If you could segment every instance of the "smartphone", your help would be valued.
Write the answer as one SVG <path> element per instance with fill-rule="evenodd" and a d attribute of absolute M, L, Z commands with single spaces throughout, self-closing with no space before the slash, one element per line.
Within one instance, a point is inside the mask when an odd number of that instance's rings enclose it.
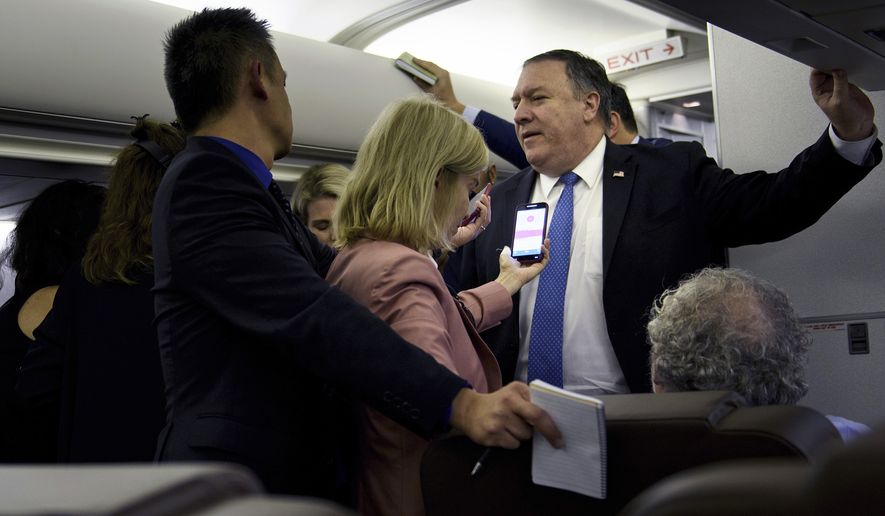
<path fill-rule="evenodd" d="M 412 55 L 407 52 L 403 52 L 394 62 L 395 66 L 407 74 L 423 81 L 432 86 L 436 83 L 438 79 L 435 74 L 424 68 L 416 64 Z"/>
<path fill-rule="evenodd" d="M 478 205 L 483 195 L 487 195 L 490 191 L 492 184 L 489 182 L 483 190 L 473 195 L 469 201 L 467 212 L 468 215 L 462 220 L 460 225 L 464 226 L 471 223 L 476 220 L 480 213 L 480 210 Z"/>
<path fill-rule="evenodd" d="M 546 225 L 548 209 L 547 203 L 529 203 L 517 206 L 515 229 L 511 247 L 513 259 L 523 262 L 535 262 L 543 259 L 543 244 L 546 233 Z"/>

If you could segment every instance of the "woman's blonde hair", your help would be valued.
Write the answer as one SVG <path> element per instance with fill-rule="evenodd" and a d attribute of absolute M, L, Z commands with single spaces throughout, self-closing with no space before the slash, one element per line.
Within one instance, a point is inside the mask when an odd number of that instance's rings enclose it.
<path fill-rule="evenodd" d="M 307 223 L 307 208 L 310 202 L 324 198 L 340 198 L 344 190 L 347 179 L 350 172 L 345 166 L 334 163 L 326 163 L 312 166 L 300 177 L 292 197 L 292 209 L 300 217 L 303 222 Z"/>
<path fill-rule="evenodd" d="M 397 101 L 388 106 L 374 124 L 358 152 L 354 168 L 344 193 L 337 204 L 336 215 L 338 231 L 336 246 L 342 247 L 365 237 L 394 241 L 423 252 L 435 249 L 451 249 L 449 230 L 452 218 L 452 208 L 460 196 L 467 196 L 466 190 L 457 188 L 458 176 L 471 174 L 483 169 L 488 164 L 488 151 L 478 130 L 428 94 Z M 434 188 L 439 180 L 439 190 Z"/>

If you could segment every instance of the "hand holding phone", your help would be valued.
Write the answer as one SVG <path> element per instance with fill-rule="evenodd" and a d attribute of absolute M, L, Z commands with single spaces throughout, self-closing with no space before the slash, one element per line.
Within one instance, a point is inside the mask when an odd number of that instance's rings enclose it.
<path fill-rule="evenodd" d="M 491 222 L 491 209 L 490 198 L 487 196 L 488 202 L 483 202 L 483 196 L 487 194 L 491 188 L 491 183 L 481 191 L 473 195 L 468 204 L 467 216 L 462 219 L 456 232 L 451 241 L 454 247 L 459 247 L 471 241 L 477 237 L 486 229 L 486 225 Z"/>
<path fill-rule="evenodd" d="M 546 233 L 548 207 L 547 203 L 528 203 L 517 206 L 515 228 L 512 243 L 512 257 L 521 262 L 536 262 L 543 259 L 543 245 Z"/>
<path fill-rule="evenodd" d="M 472 196 L 469 202 L 467 210 L 467 216 L 462 221 L 460 225 L 463 226 L 467 225 L 475 221 L 481 212 L 479 207 L 479 203 L 483 195 L 488 195 L 491 189 L 492 184 L 488 183 L 484 189 Z"/>
<path fill-rule="evenodd" d="M 505 246 L 501 251 L 499 258 L 499 275 L 495 280 L 505 287 L 512 296 L 517 292 L 528 282 L 538 276 L 549 263 L 549 239 L 545 239 L 542 249 L 542 256 L 541 260 L 532 262 L 524 261 L 519 261 L 513 258 L 511 250 L 509 246 Z"/>

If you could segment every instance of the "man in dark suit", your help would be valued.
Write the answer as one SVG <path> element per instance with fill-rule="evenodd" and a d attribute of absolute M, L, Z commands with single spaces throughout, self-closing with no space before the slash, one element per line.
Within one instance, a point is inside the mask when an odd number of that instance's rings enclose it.
<path fill-rule="evenodd" d="M 486 111 L 467 106 L 457 99 L 449 72 L 432 62 L 415 58 L 415 62 L 438 77 L 436 83 L 431 85 L 416 77 L 412 79 L 422 90 L 435 96 L 451 109 L 462 115 L 477 127 L 483 135 L 489 149 L 493 152 L 520 169 L 530 166 L 518 140 L 514 124 Z M 621 145 L 638 144 L 643 145 L 660 146 L 669 145 L 673 141 L 665 138 L 645 138 L 639 135 L 635 116 L 624 86 L 618 83 L 611 83 L 611 108 L 609 128 L 606 134 L 611 142 Z"/>
<path fill-rule="evenodd" d="M 334 444 L 326 442 L 338 431 L 337 413 L 326 411 L 331 386 L 340 394 L 356 396 L 408 428 L 427 436 L 453 426 L 483 445 L 514 447 L 532 435 L 532 424 L 557 444 L 560 437 L 548 415 L 528 401 L 527 386 L 515 383 L 493 394 L 480 395 L 426 354 L 407 343 L 363 307 L 323 280 L 334 254 L 294 218 L 270 171 L 273 161 L 289 153 L 293 128 L 284 72 L 272 45 L 266 22 L 257 20 L 248 9 L 218 9 L 199 12 L 171 28 L 165 41 L 165 79 L 180 121 L 190 136 L 186 147 L 172 162 L 158 190 L 154 208 L 153 237 L 156 319 L 167 398 L 167 422 L 158 442 L 158 460 L 224 460 L 249 465 L 271 491 L 328 496 L 336 474 Z"/>
<path fill-rule="evenodd" d="M 873 122 L 873 108 L 867 97 L 848 81 L 843 71 L 811 73 L 812 96 L 831 122 L 829 130 L 777 175 L 760 172 L 739 175 L 718 167 L 697 143 L 675 143 L 662 147 L 612 145 L 605 136 L 610 118 L 610 84 L 600 64 L 576 52 L 559 49 L 527 60 L 512 98 L 519 141 L 531 165 L 491 190 L 495 216 L 485 232 L 463 248 L 462 289 L 483 283 L 498 274 L 493 251 L 511 243 L 514 230 L 514 208 L 522 202 L 548 202 L 551 208 L 551 226 L 556 226 L 559 198 L 568 187 L 569 222 L 573 216 L 570 247 L 558 252 L 552 241 L 551 262 L 538 279 L 526 285 L 518 296 L 519 310 L 497 327 L 483 334 L 497 355 L 505 378 L 532 379 L 532 350 L 556 350 L 553 359 L 566 389 L 589 392 L 645 392 L 651 390 L 644 322 L 653 299 L 686 274 L 702 268 L 715 259 L 714 249 L 779 240 L 808 227 L 879 162 L 882 155 Z M 535 331 L 536 305 L 547 306 L 550 296 L 536 296 L 549 271 L 565 268 L 567 280 L 557 331 Z M 549 339 L 559 340 L 559 348 L 550 347 Z"/>
<path fill-rule="evenodd" d="M 638 144 L 658 147 L 668 145 L 674 142 L 666 138 L 645 138 L 639 134 L 636 118 L 625 89 L 623 85 L 618 83 L 611 83 L 611 127 L 608 134 L 609 139 L 614 143 L 621 145 Z"/>

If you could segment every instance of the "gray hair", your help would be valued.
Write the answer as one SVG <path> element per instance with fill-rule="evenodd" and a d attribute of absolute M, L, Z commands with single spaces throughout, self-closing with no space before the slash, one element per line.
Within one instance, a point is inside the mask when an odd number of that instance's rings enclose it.
<path fill-rule="evenodd" d="M 751 405 L 794 404 L 808 391 L 805 375 L 806 354 L 810 346 L 810 337 L 801 324 L 786 295 L 772 284 L 737 269 L 709 268 L 681 282 L 678 288 L 664 292 L 652 307 L 648 333 L 651 350 L 652 381 L 667 391 L 730 390 L 741 394 Z"/>

